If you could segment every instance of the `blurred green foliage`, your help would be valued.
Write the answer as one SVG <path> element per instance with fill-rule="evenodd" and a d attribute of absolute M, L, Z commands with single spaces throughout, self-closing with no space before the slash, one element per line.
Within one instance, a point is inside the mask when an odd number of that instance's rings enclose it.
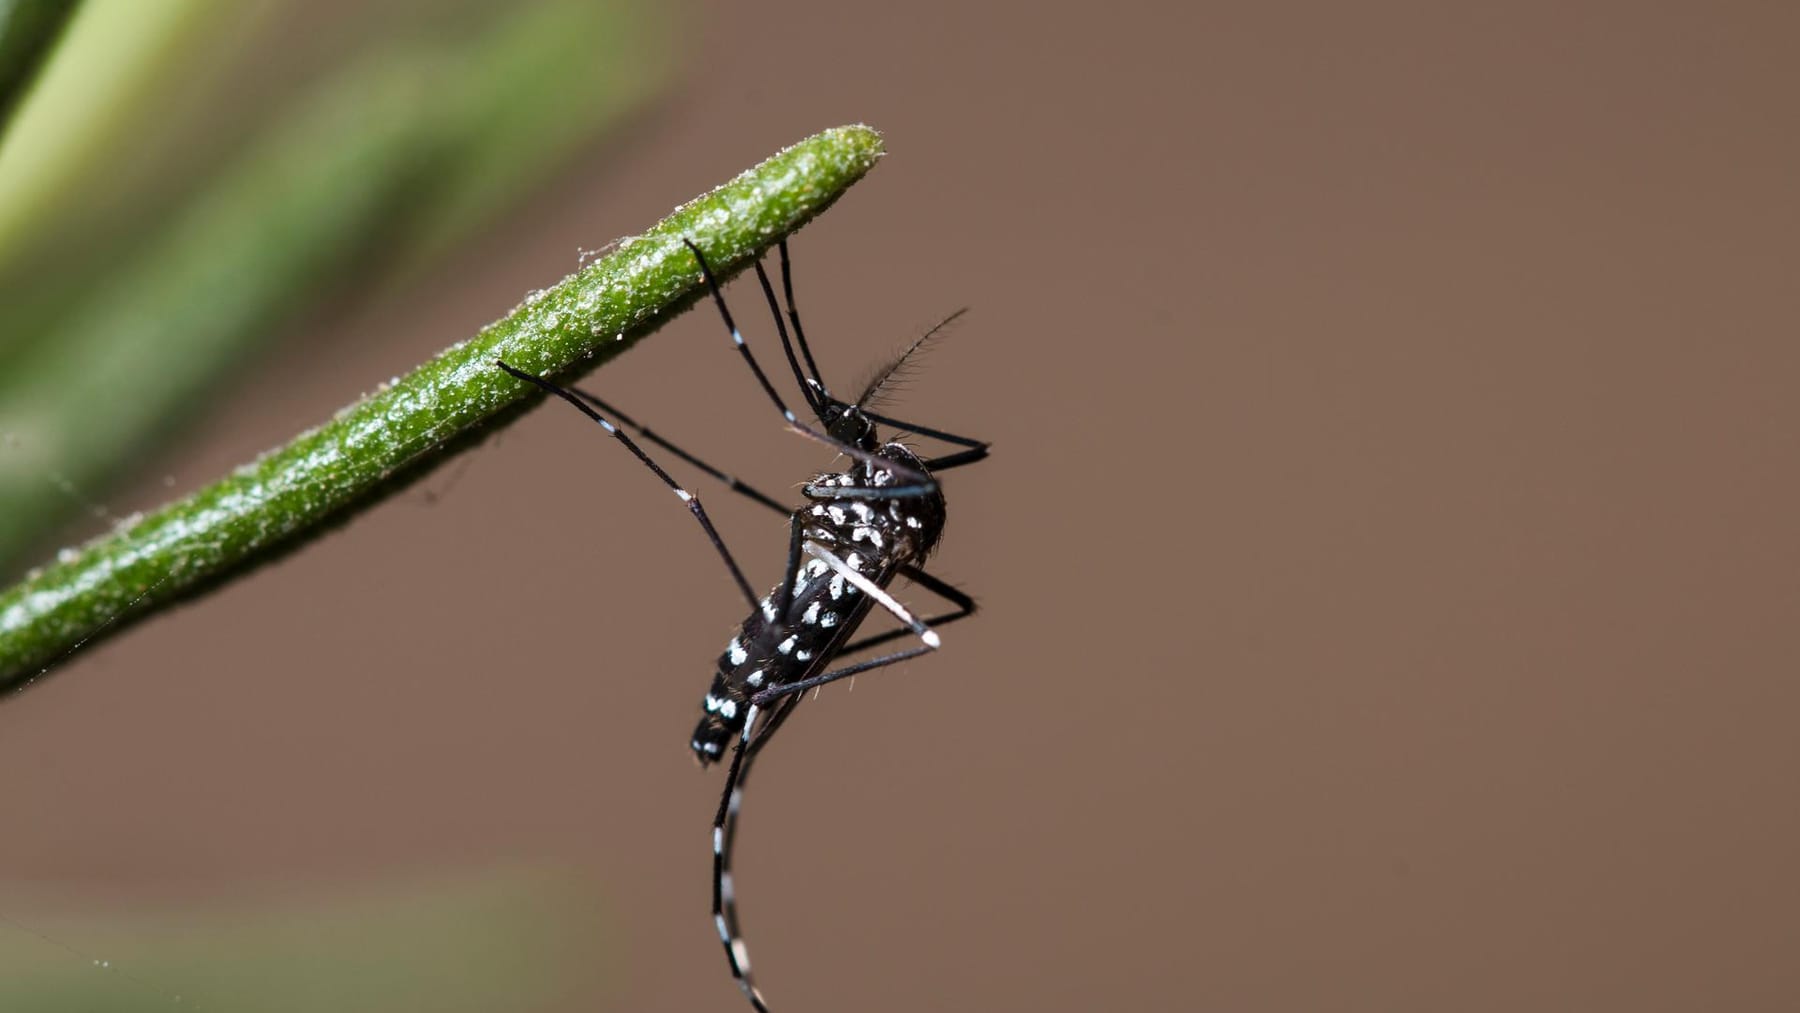
<path fill-rule="evenodd" d="M 75 6 L 74 0 L 0 0 L 0 131 L 4 129 L 19 97 L 32 81 L 44 57 L 50 50 Z"/>
<path fill-rule="evenodd" d="M 145 148 L 182 121 L 184 82 L 213 77 L 201 71 L 241 45 L 243 29 L 266 14 L 274 0 L 177 0 L 144 4 L 131 0 L 89 0 L 64 5 L 68 26 L 58 35 L 42 34 L 40 54 L 51 57 L 39 66 L 16 65 L 22 100 L 0 143 L 0 278 L 36 274 L 34 261 L 87 232 L 109 233 L 87 209 L 91 206 L 107 207 L 128 196 L 145 170 Z"/>
<path fill-rule="evenodd" d="M 607 955 L 618 951 L 617 934 L 603 919 L 591 886 L 568 877 L 539 871 L 482 876 L 399 890 L 387 885 L 372 893 L 250 911 L 102 911 L 8 910 L 0 924 L 0 1009 L 33 1013 L 163 1013 L 188 1009 L 260 1013 L 385 1013 L 398 1010 L 474 1011 L 547 1009 L 576 994 L 591 999 L 595 989 L 619 978 Z"/>
<path fill-rule="evenodd" d="M 210 391 L 319 300 L 416 270 L 462 243 L 658 94 L 676 71 L 668 13 L 653 0 L 545 0 L 505 6 L 466 0 L 404 0 L 372 7 L 279 0 L 0 0 L 0 575 L 10 575 L 88 499 L 101 499 L 153 449 L 205 406 Z M 194 1008 L 243 1011 L 539 1009 L 609 973 L 603 956 L 613 949 L 583 888 L 566 880 L 533 875 L 445 884 L 429 892 L 243 915 L 181 916 L 182 926 L 142 914 L 30 910 L 10 887 L 0 918 L 0 1010 L 100 1013 Z"/>
<path fill-rule="evenodd" d="M 135 179 L 128 160 L 156 106 L 156 88 L 210 45 L 228 39 L 257 53 L 282 42 L 266 33 L 295 30 L 296 9 L 218 11 L 215 0 L 87 0 L 0 146 L 0 574 L 12 571 L 86 500 L 100 499 L 153 446 L 204 406 L 207 393 L 297 314 L 321 299 L 448 251 L 657 92 L 670 78 L 669 25 L 657 7 L 616 0 L 544 0 L 520 6 L 408 3 L 409 17 L 364 18 L 352 53 L 329 53 L 298 86 L 268 94 L 246 114 L 207 107 L 221 122 L 242 122 L 249 137 L 221 146 L 217 163 L 173 162 L 198 178 Z M 136 183 L 138 197 L 85 196 L 115 178 Z M 89 203 L 117 210 L 111 215 L 82 214 Z"/>

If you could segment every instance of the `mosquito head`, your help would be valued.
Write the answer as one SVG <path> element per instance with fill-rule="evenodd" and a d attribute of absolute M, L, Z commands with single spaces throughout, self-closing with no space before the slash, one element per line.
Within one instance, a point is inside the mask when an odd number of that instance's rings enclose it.
<path fill-rule="evenodd" d="M 875 423 L 856 405 L 833 401 L 826 402 L 821 411 L 822 420 L 825 424 L 829 435 L 835 439 L 873 453 L 878 445 Z"/>

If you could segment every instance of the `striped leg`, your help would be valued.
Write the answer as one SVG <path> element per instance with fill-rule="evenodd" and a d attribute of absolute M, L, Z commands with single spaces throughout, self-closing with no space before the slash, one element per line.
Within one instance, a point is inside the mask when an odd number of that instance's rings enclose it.
<path fill-rule="evenodd" d="M 955 607 L 953 611 L 929 617 L 922 620 L 927 627 L 936 628 L 973 615 L 977 609 L 976 601 L 964 591 L 912 564 L 908 564 L 900 568 L 900 575 L 951 603 Z M 846 645 L 839 653 L 840 657 L 851 655 L 886 642 L 905 637 L 913 631 L 907 628 L 900 628 L 863 638 Z"/>
<path fill-rule="evenodd" d="M 806 552 L 825 563 L 829 569 L 841 576 L 901 622 L 905 632 L 910 632 L 921 641 L 921 646 L 884 655 L 794 682 L 771 686 L 751 698 L 753 706 L 765 707 L 782 699 L 789 699 L 809 689 L 936 651 L 941 645 L 941 638 L 928 624 L 917 618 L 885 590 L 851 567 L 829 550 L 814 542 L 805 542 L 804 548 Z M 883 638 L 869 638 L 861 647 Z"/>
<path fill-rule="evenodd" d="M 770 1013 L 767 1001 L 753 981 L 748 951 L 738 919 L 732 861 L 736 830 L 751 762 L 802 699 L 806 689 L 930 652 L 938 647 L 938 635 L 882 590 L 823 548 L 807 543 L 807 552 L 823 560 L 896 616 L 907 628 L 897 632 L 917 634 L 924 645 L 849 665 L 807 680 L 772 687 L 752 699 L 732 757 L 712 830 L 713 864 L 713 919 L 734 979 L 757 1013 Z M 954 615 L 956 619 L 973 611 L 973 603 L 967 596 L 934 578 L 925 579 L 965 610 Z"/>
<path fill-rule="evenodd" d="M 497 359 L 495 364 L 514 378 L 528 383 L 569 403 L 601 427 L 647 467 L 687 506 L 729 571 L 732 578 L 752 609 L 758 607 L 758 599 L 734 558 L 707 515 L 698 498 L 683 488 L 628 435 L 570 391 L 546 379 L 515 368 Z"/>
<path fill-rule="evenodd" d="M 938 486 L 930 474 L 889 459 L 880 458 L 872 452 L 842 441 L 803 422 L 789 409 L 748 347 L 730 312 L 716 277 L 701 251 L 692 241 L 684 239 L 684 243 L 696 259 L 715 305 L 738 351 L 768 397 L 794 432 L 830 447 L 867 465 L 883 469 L 904 480 L 905 484 L 874 490 L 845 490 L 828 486 L 816 493 L 809 484 L 806 494 L 820 498 L 837 498 L 849 496 L 870 499 L 885 499 L 921 495 L 936 491 Z M 768 292 L 766 273 L 758 260 L 754 266 Z"/>
<path fill-rule="evenodd" d="M 791 696 L 780 702 L 764 721 L 761 731 L 753 732 L 763 711 L 753 704 L 747 709 L 744 727 L 733 753 L 720 803 L 712 829 L 713 865 L 713 893 L 712 910 L 715 926 L 725 950 L 733 978 L 758 1013 L 768 1013 L 769 1006 L 752 979 L 748 952 L 738 921 L 734 881 L 731 864 L 737 822 L 750 766 L 759 748 L 797 705 L 801 697 Z"/>

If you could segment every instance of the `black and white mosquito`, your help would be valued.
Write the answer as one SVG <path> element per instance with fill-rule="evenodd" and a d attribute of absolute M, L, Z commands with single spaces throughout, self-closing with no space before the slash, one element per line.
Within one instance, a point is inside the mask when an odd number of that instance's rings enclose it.
<path fill-rule="evenodd" d="M 731 863 L 735 829 L 751 764 L 810 689 L 935 651 L 941 644 L 935 627 L 969 616 L 976 608 L 972 597 L 921 568 L 942 535 L 946 504 L 935 473 L 983 460 L 988 443 L 882 415 L 870 407 L 912 356 L 941 332 L 961 311 L 929 330 L 877 374 L 853 402 L 834 397 L 821 376 L 796 311 L 787 242 L 778 246 L 786 319 L 760 258 L 753 264 L 791 371 L 811 417 L 804 422 L 789 408 L 742 338 L 711 268 L 699 248 L 687 242 L 735 346 L 789 428 L 850 458 L 847 470 L 819 472 L 802 489 L 806 503 L 796 511 L 682 449 L 591 394 L 568 389 L 500 362 L 501 369 L 574 405 L 616 439 L 664 482 L 695 516 L 751 608 L 719 659 L 690 746 L 703 767 L 732 753 L 712 830 L 713 918 L 734 979 L 757 1011 L 769 1010 L 751 976 L 749 956 L 739 927 Z M 759 599 L 695 496 L 682 487 L 625 432 L 626 428 L 727 485 L 731 490 L 789 518 L 789 545 L 782 581 Z M 888 587 L 901 577 L 950 603 L 948 612 L 921 620 L 891 594 Z M 956 447 L 940 456 L 921 456 L 897 439 L 881 441 L 877 424 Z M 876 606 L 897 619 L 902 628 L 853 640 L 856 629 Z M 918 645 L 839 665 L 848 656 L 911 635 Z"/>

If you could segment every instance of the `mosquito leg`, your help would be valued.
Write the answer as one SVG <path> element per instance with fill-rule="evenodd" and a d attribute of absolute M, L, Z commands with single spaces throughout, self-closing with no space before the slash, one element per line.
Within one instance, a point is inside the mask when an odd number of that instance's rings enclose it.
<path fill-rule="evenodd" d="M 789 517 L 790 536 L 788 554 L 782 582 L 770 596 L 755 604 L 768 624 L 767 635 L 779 641 L 788 629 L 800 576 L 800 560 L 803 553 L 803 538 L 806 524 L 804 514 L 796 513 Z"/>
<path fill-rule="evenodd" d="M 876 584 L 825 547 L 815 542 L 807 542 L 802 546 L 806 552 L 819 560 L 895 617 L 930 649 L 935 649 L 941 644 L 938 635 L 889 594 L 886 589 Z"/>
<path fill-rule="evenodd" d="M 802 371 L 767 273 L 760 257 L 754 262 L 754 269 L 774 321 L 785 355 L 797 384 L 814 417 L 824 422 L 822 394 L 820 388 L 816 387 Z"/>
<path fill-rule="evenodd" d="M 851 499 L 873 501 L 912 499 L 930 495 L 938 490 L 937 482 L 926 476 L 927 482 L 887 487 L 847 486 L 809 482 L 801 490 L 808 499 Z M 892 461 L 883 460 L 879 467 L 895 471 L 902 471 L 904 466 L 896 467 Z M 925 474 L 909 468 L 903 469 L 916 475 Z"/>
<path fill-rule="evenodd" d="M 682 240 L 698 262 L 716 307 L 719 311 L 737 349 L 772 403 L 779 409 L 788 423 L 797 426 L 802 425 L 795 414 L 789 409 L 750 350 L 732 316 L 712 269 L 697 245 L 686 239 Z"/>
<path fill-rule="evenodd" d="M 712 911 L 715 926 L 725 950 L 733 978 L 758 1013 L 769 1013 L 766 1002 L 752 979 L 748 952 L 738 925 L 734 881 L 731 870 L 732 846 L 745 783 L 753 756 L 752 735 L 759 716 L 759 708 L 753 703 L 746 712 L 746 720 L 733 753 L 712 830 L 713 868 L 713 888 Z"/>
<path fill-rule="evenodd" d="M 761 707 L 785 697 L 869 670 L 889 665 L 937 650 L 942 643 L 938 634 L 904 607 L 885 590 L 851 567 L 829 550 L 812 542 L 803 545 L 806 552 L 823 561 L 826 565 L 891 614 L 922 642 L 922 646 L 881 656 L 798 681 L 770 687 L 751 698 L 752 705 Z"/>
<path fill-rule="evenodd" d="M 923 619 L 926 626 L 936 628 L 972 615 L 978 610 L 975 600 L 957 587 L 908 563 L 900 569 L 899 574 L 956 606 L 953 611 Z M 841 649 L 839 655 L 849 655 L 912 634 L 910 629 L 895 629 L 852 642 Z"/>
<path fill-rule="evenodd" d="M 788 244 L 784 238 L 779 244 L 779 254 L 783 291 L 789 319 L 792 325 L 794 335 L 821 398 L 830 399 L 830 395 L 805 337 L 795 304 Z"/>
<path fill-rule="evenodd" d="M 803 514 L 798 512 L 789 517 L 790 539 L 787 559 L 782 582 L 774 600 L 781 604 L 772 615 L 765 609 L 765 617 L 772 625 L 777 639 L 786 631 L 796 591 L 796 583 L 803 547 L 803 536 L 806 523 Z"/>
<path fill-rule="evenodd" d="M 779 501 L 687 451 L 643 425 L 597 396 L 579 388 L 570 388 L 571 392 L 590 403 L 619 424 L 636 432 L 641 438 L 673 454 L 685 462 L 726 485 L 730 490 L 785 516 L 791 511 Z"/>
<path fill-rule="evenodd" d="M 871 670 L 894 664 L 936 651 L 936 646 L 926 645 L 889 654 L 839 668 L 823 674 L 791 683 L 774 686 L 751 697 L 752 705 L 764 706 L 795 694 Z"/>
<path fill-rule="evenodd" d="M 990 446 L 989 442 L 950 433 L 945 431 L 919 425 L 871 411 L 866 408 L 859 408 L 860 413 L 870 419 L 893 428 L 968 448 L 985 450 Z"/>
<path fill-rule="evenodd" d="M 922 463 L 932 472 L 940 472 L 985 460 L 988 455 L 988 447 L 983 446 L 928 459 Z"/>
<path fill-rule="evenodd" d="M 683 239 L 700 266 L 714 303 L 729 331 L 735 346 L 767 395 L 791 428 L 802 435 L 833 448 L 868 465 L 891 472 L 905 480 L 909 485 L 895 487 L 906 495 L 919 495 L 935 491 L 938 486 L 929 474 L 892 460 L 880 457 L 872 452 L 834 438 L 803 423 L 785 403 L 751 352 L 731 314 L 716 277 L 700 249 L 690 241 Z M 891 494 L 877 498 L 893 498 Z"/>
<path fill-rule="evenodd" d="M 498 366 L 517 379 L 534 385 L 565 400 L 590 418 L 621 443 L 647 467 L 651 470 L 684 502 L 703 529 L 752 609 L 758 608 L 758 600 L 735 560 L 705 512 L 698 498 L 684 489 L 625 433 L 569 391 L 543 378 L 517 369 L 497 359 Z"/>
<path fill-rule="evenodd" d="M 775 733 L 801 701 L 803 697 L 799 695 L 792 695 L 778 702 L 761 730 L 755 733 L 749 747 L 749 755 L 746 762 L 754 761 L 760 754 L 765 745 L 772 740 Z M 738 787 L 742 787 L 743 779 L 741 774 Z M 727 848 L 731 846 L 728 837 Z"/>

